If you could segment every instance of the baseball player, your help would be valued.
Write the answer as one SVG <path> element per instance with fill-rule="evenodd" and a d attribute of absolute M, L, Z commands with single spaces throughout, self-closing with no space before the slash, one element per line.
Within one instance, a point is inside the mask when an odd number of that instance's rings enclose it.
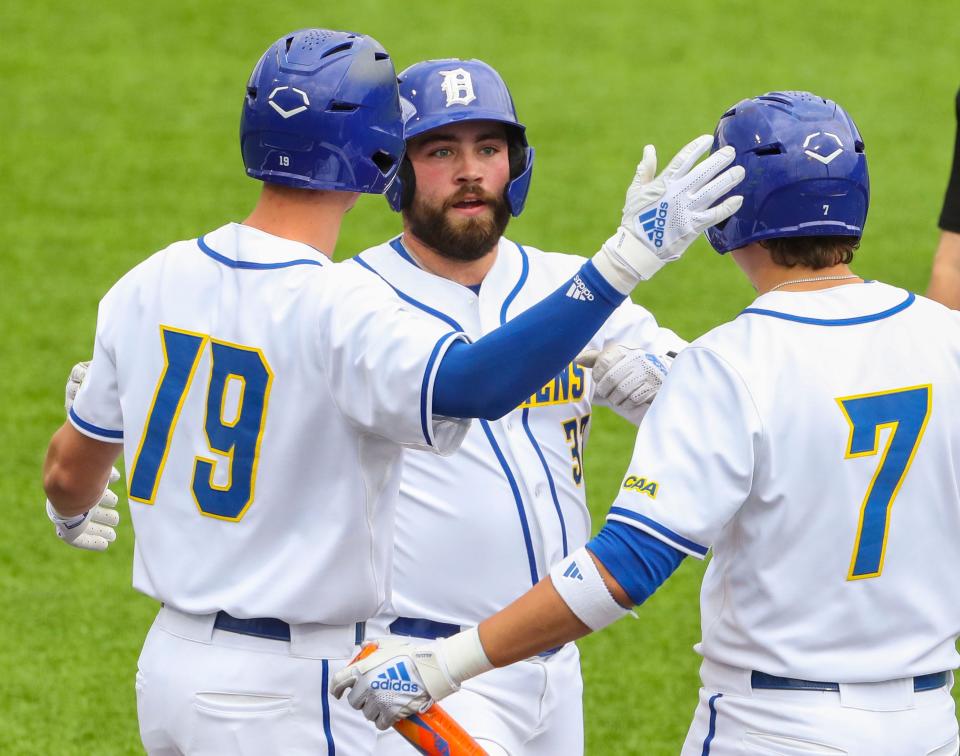
<path fill-rule="evenodd" d="M 731 149 L 700 162 L 701 140 L 691 144 L 656 180 L 639 173 L 628 191 L 623 226 L 596 255 L 537 306 L 473 344 L 462 330 L 412 309 L 382 280 L 355 264 L 330 263 L 343 217 L 361 193 L 382 193 L 395 176 L 405 146 L 395 74 L 390 57 L 373 38 L 346 32 L 306 29 L 282 37 L 265 52 L 249 78 L 241 120 L 241 148 L 248 175 L 265 182 L 257 205 L 242 224 L 233 223 L 160 251 L 127 273 L 101 300 L 93 359 L 64 426 L 53 436 L 43 471 L 49 514 L 61 539 L 83 548 L 106 548 L 116 515 L 103 493 L 112 462 L 123 452 L 135 531 L 134 586 L 163 604 L 141 653 L 136 686 L 141 735 L 149 753 L 364 753 L 375 732 L 345 707 L 330 707 L 329 677 L 355 652 L 365 625 L 389 597 L 393 515 L 403 446 L 449 454 L 459 446 L 473 416 L 500 417 L 568 364 L 640 281 L 680 254 L 702 229 L 735 211 L 739 198 L 712 204 L 742 178 L 742 168 L 724 171 L 735 155 Z M 666 204 L 669 229 L 654 241 L 644 235 L 638 217 Z"/>
<path fill-rule="evenodd" d="M 775 92 L 735 104 L 719 121 L 714 147 L 734 146 L 747 173 L 742 211 L 707 233 L 715 249 L 732 257 L 761 295 L 736 318 L 699 338 L 681 353 L 638 432 L 633 458 L 606 524 L 596 538 L 552 567 L 549 577 L 501 613 L 451 638 L 415 648 L 395 641 L 334 678 L 335 694 L 352 685 L 350 700 L 383 725 L 457 689 L 464 680 L 489 668 L 518 661 L 607 625 L 647 598 L 687 555 L 702 558 L 713 549 L 701 596 L 703 689 L 682 754 L 847 754 L 885 756 L 958 754 L 957 723 L 950 691 L 960 628 L 960 585 L 948 577 L 960 569 L 960 481 L 956 475 L 960 430 L 954 415 L 960 399 L 960 314 L 901 289 L 859 277 L 848 268 L 866 221 L 869 190 L 864 144 L 853 122 L 839 105 L 806 92 Z M 417 691 L 387 696 L 371 688 L 369 683 L 399 658 L 411 659 Z M 612 670 L 611 685 L 623 685 Z"/>
<path fill-rule="evenodd" d="M 501 419 L 473 424 L 457 454 L 444 458 L 412 452 L 405 453 L 397 514 L 392 605 L 367 627 L 370 635 L 392 634 L 424 640 L 448 637 L 492 614 L 538 582 L 550 566 L 584 544 L 591 533 L 582 463 L 593 401 L 608 404 L 636 423 L 640 418 L 674 354 L 686 344 L 670 330 L 660 328 L 647 310 L 628 302 L 620 307 L 591 341 L 591 349 L 617 344 L 592 372 L 574 362 Z M 523 211 L 534 157 L 506 84 L 492 67 L 478 60 L 445 59 L 417 63 L 399 75 L 408 153 L 387 195 L 394 210 L 402 211 L 404 231 L 400 236 L 355 256 L 353 261 L 379 275 L 415 307 L 477 339 L 521 313 L 568 279 L 584 261 L 576 256 L 544 252 L 503 237 L 508 218 Z M 443 705 L 492 754 L 573 754 L 582 751 L 583 727 L 579 657 L 575 644 L 568 644 L 531 659 L 468 682 Z M 391 729 L 378 740 L 376 754 L 407 754 L 410 747 Z M 600 375 L 612 356 L 619 357 L 615 369 Z"/>
<path fill-rule="evenodd" d="M 941 234 L 933 265 L 927 296 L 954 309 L 960 309 L 960 91 L 958 91 L 956 101 L 957 130 L 956 134 L 951 174 L 945 196 L 939 222 Z"/>

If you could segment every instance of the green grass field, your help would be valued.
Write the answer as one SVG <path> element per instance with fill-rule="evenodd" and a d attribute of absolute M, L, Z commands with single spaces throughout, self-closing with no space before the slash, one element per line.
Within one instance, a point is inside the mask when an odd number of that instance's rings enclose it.
<path fill-rule="evenodd" d="M 489 0 L 482 4 L 353 2 L 337 4 L 187 0 L 134 4 L 108 0 L 91 3 L 18 0 L 0 12 L 0 76 L 3 83 L 3 166 L 0 270 L 6 294 L 0 297 L 0 425 L 3 429 L 0 495 L 7 518 L 0 542 L 0 754 L 118 754 L 139 752 L 133 683 L 137 655 L 156 606 L 130 588 L 132 536 L 124 502 L 119 541 L 104 555 L 81 553 L 58 543 L 43 513 L 39 472 L 47 440 L 62 420 L 62 388 L 69 366 L 90 354 L 98 299 L 123 272 L 163 245 L 244 217 L 259 188 L 243 176 L 236 129 L 246 77 L 263 48 L 282 34 L 305 25 L 347 28 L 373 34 L 391 51 L 399 68 L 426 57 L 479 57 L 498 67 L 510 85 L 538 157 L 528 209 L 508 230 L 513 239 L 543 248 L 591 254 L 618 223 L 623 191 L 647 141 L 666 158 L 696 134 L 711 130 L 722 111 L 736 100 L 776 88 L 809 89 L 838 100 L 855 116 L 868 146 L 873 206 L 856 271 L 921 292 L 926 286 L 954 130 L 952 107 L 960 69 L 960 9 L 955 0 L 934 0 L 908 7 L 892 0 L 846 4 L 813 0 L 758 4 L 739 0 L 659 3 Z M 691 649 L 699 634 L 697 592 L 703 566 L 689 561 L 639 615 L 583 642 L 588 754 L 677 754 L 696 701 L 698 659 Z M 751 300 L 752 291 L 733 266 L 702 242 L 635 295 L 665 323 L 689 339 L 733 316 Z M 633 448 L 630 426 L 599 411 L 586 456 L 592 508 L 599 524 Z M 339 244 L 342 257 L 381 241 L 399 230 L 398 219 L 380 198 L 365 197 L 350 216 Z"/>

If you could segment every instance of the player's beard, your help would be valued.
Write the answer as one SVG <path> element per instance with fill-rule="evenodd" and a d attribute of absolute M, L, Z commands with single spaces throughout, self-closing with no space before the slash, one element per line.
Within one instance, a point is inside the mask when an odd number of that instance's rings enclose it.
<path fill-rule="evenodd" d="M 461 261 L 473 261 L 481 258 L 496 246 L 509 221 L 509 211 L 505 198 L 486 193 L 477 185 L 466 185 L 441 204 L 429 204 L 416 194 L 405 212 L 405 219 L 412 234 L 443 257 Z M 448 211 L 457 203 L 462 201 L 468 194 L 483 200 L 490 211 L 477 216 L 451 220 Z"/>

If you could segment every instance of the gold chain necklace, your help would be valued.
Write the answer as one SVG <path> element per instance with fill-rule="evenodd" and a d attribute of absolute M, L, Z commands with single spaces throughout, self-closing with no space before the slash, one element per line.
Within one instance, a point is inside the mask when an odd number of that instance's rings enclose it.
<path fill-rule="evenodd" d="M 766 293 L 775 291 L 785 286 L 795 284 L 834 280 L 844 280 L 848 279 L 859 278 L 858 274 L 850 274 L 846 275 L 835 275 L 803 278 L 785 281 L 772 287 Z"/>

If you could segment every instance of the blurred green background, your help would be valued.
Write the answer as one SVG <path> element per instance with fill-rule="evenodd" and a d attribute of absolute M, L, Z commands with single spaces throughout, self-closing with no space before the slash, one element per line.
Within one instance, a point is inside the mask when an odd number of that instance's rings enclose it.
<path fill-rule="evenodd" d="M 808 89 L 837 100 L 854 116 L 866 141 L 872 181 L 872 212 L 855 268 L 859 273 L 922 292 L 926 286 L 953 137 L 953 98 L 960 80 L 960 8 L 955 0 L 934 0 L 908 7 L 890 0 L 844 4 L 814 0 L 761 4 L 736 0 L 659 3 L 489 0 L 478 4 L 353 0 L 349 3 L 164 1 L 134 4 L 106 0 L 90 3 L 15 0 L 0 10 L 0 60 L 2 139 L 0 348 L 0 499 L 9 518 L 0 545 L 0 753 L 107 754 L 139 752 L 133 683 L 136 659 L 156 606 L 129 588 L 132 536 L 124 502 L 118 543 L 105 555 L 81 553 L 59 543 L 43 513 L 39 472 L 48 436 L 62 423 L 62 387 L 71 364 L 90 355 L 98 299 L 120 275 L 156 249 L 244 217 L 257 196 L 258 184 L 244 177 L 238 149 L 238 121 L 246 78 L 263 49 L 286 31 L 311 25 L 372 33 L 391 52 L 399 69 L 425 57 L 479 57 L 497 67 L 509 84 L 538 156 L 527 211 L 507 230 L 512 239 L 545 249 L 591 254 L 616 226 L 625 188 L 647 141 L 666 159 L 693 136 L 711 130 L 722 111 L 739 99 L 773 89 Z M 697 592 L 702 566 L 691 561 L 640 611 L 640 621 L 627 620 L 582 643 L 588 754 L 677 754 L 696 702 L 698 657 L 690 649 L 699 636 Z M 752 290 L 732 265 L 699 240 L 682 262 L 670 266 L 635 296 L 665 323 L 689 339 L 734 315 L 751 300 Z M 597 524 L 615 492 L 633 446 L 630 427 L 602 410 L 597 414 L 586 457 L 591 503 Z M 342 257 L 396 234 L 400 224 L 381 198 L 364 197 L 349 217 L 339 243 Z"/>

